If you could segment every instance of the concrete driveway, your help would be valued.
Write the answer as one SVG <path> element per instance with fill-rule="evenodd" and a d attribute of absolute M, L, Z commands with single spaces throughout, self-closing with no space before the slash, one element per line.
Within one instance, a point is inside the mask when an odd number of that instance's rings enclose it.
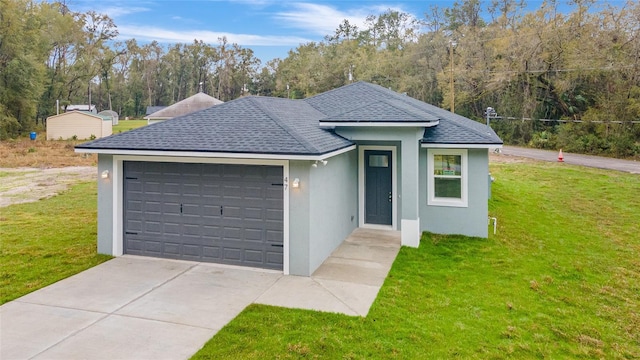
<path fill-rule="evenodd" d="M 129 256 L 119 257 L 13 301 L 0 306 L 0 359 L 187 359 L 200 349 L 214 334 L 252 303 L 335 312 L 356 316 L 366 316 L 400 248 L 399 232 L 356 229 L 311 277 L 283 276 L 281 272 L 210 264 Z"/>
<path fill-rule="evenodd" d="M 188 262 L 124 256 L 117 258 L 4 305 L 0 310 L 0 359 L 187 359 L 219 330 L 281 277 L 282 273 L 259 270 L 243 269 Z"/>

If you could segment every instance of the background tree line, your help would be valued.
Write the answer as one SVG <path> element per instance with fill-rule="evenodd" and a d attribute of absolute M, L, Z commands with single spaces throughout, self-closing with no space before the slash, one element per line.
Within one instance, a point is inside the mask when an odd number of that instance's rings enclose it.
<path fill-rule="evenodd" d="M 162 45 L 158 43 L 138 44 L 135 39 L 117 43 L 117 27 L 109 17 L 92 12 L 75 14 L 63 3 L 50 3 L 25 0 L 0 0 L 3 10 L 0 15 L 0 137 L 14 136 L 31 129 L 38 121 L 55 112 L 55 100 L 60 99 L 62 104 L 86 103 L 89 96 L 99 110 L 112 108 L 123 116 L 141 117 L 147 105 L 169 105 L 201 90 L 226 102 L 246 94 L 302 98 L 359 80 L 373 82 L 449 110 L 454 102 L 456 113 L 484 122 L 485 109 L 491 105 L 500 116 L 491 125 L 507 143 L 623 157 L 640 157 L 640 124 L 634 123 L 640 120 L 640 4 L 632 1 L 618 7 L 602 5 L 592 0 L 574 0 L 567 6 L 551 0 L 530 12 L 522 0 L 492 0 L 489 4 L 476 0 L 462 0 L 449 7 L 430 6 L 422 18 L 391 10 L 379 15 L 370 15 L 362 29 L 345 21 L 322 41 L 303 44 L 290 51 L 285 59 L 275 59 L 263 65 L 250 50 L 220 39 L 218 44 L 207 44 L 197 40 L 190 44 Z M 566 123 L 536 119 L 581 121 Z"/>

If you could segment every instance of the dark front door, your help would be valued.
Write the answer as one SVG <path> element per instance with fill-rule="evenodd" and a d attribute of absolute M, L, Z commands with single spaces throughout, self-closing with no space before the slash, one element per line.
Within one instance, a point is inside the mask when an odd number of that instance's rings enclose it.
<path fill-rule="evenodd" d="M 364 154 L 365 168 L 365 223 L 369 224 L 392 225 L 392 151 L 370 150 L 365 150 Z"/>

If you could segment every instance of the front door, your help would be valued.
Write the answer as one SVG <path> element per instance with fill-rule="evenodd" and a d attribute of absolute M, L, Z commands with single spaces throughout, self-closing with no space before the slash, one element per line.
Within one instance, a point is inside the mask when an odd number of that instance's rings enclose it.
<path fill-rule="evenodd" d="M 364 150 L 365 184 L 365 223 L 369 224 L 388 225 L 392 225 L 392 152 L 380 150 Z"/>

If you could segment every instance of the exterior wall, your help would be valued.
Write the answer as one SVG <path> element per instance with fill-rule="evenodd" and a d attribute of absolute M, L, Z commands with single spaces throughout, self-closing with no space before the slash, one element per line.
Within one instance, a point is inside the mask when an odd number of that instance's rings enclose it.
<path fill-rule="evenodd" d="M 307 162 L 310 172 L 309 251 L 309 276 L 313 273 L 324 261 L 348 236 L 358 225 L 358 188 L 357 151 L 353 150 L 346 153 L 327 159 L 327 165 L 318 164 L 315 168 L 311 166 L 311 162 Z"/>
<path fill-rule="evenodd" d="M 343 127 L 336 129 L 336 133 L 359 144 L 380 145 L 391 142 L 400 143 L 396 150 L 402 156 L 398 156 L 397 195 L 395 200 L 398 204 L 397 217 L 394 221 L 397 229 L 401 231 L 401 240 L 403 245 L 418 247 L 420 237 L 419 185 L 420 181 L 418 172 L 420 148 L 419 142 L 424 132 L 424 128 L 406 127 Z"/>
<path fill-rule="evenodd" d="M 459 234 L 467 236 L 482 237 L 486 238 L 488 234 L 487 220 L 488 216 L 488 149 L 468 149 L 468 207 L 427 206 L 428 193 L 427 182 L 427 149 L 423 147 L 420 151 L 419 171 L 420 181 L 420 194 L 419 198 L 420 204 L 421 231 L 427 231 L 442 234 Z"/>
<path fill-rule="evenodd" d="M 289 161 L 290 185 L 296 177 L 300 180 L 300 187 L 297 189 L 290 188 L 289 195 L 290 202 L 289 213 L 290 211 L 289 232 L 290 245 L 289 258 L 290 262 L 289 269 L 290 274 L 295 275 L 306 276 L 310 276 L 309 261 L 310 256 L 309 245 L 310 198 L 309 183 L 309 179 L 311 166 L 309 161 Z"/>
<path fill-rule="evenodd" d="M 358 211 L 357 184 L 357 151 L 351 151 L 328 159 L 327 166 L 320 164 L 316 167 L 312 167 L 313 161 L 290 161 L 290 185 L 297 177 L 300 182 L 300 187 L 296 189 L 290 187 L 290 275 L 310 276 L 357 226 Z"/>
<path fill-rule="evenodd" d="M 49 117 L 47 120 L 47 140 L 56 140 L 61 138 L 65 140 L 71 138 L 75 135 L 79 139 L 90 139 L 92 134 L 98 138 L 111 135 L 111 122 L 102 120 L 101 118 L 77 112 L 71 112 Z M 106 135 L 105 131 L 109 133 Z"/>
<path fill-rule="evenodd" d="M 113 163 L 111 155 L 98 154 L 98 206 L 97 217 L 98 223 L 97 246 L 98 253 L 111 255 L 115 255 L 113 252 L 113 220 L 114 212 L 113 195 L 114 191 L 113 186 Z M 106 179 L 101 179 L 101 173 L 106 170 L 109 171 L 110 178 Z"/>
<path fill-rule="evenodd" d="M 103 120 L 102 123 L 102 131 L 100 135 L 96 135 L 97 138 L 104 137 L 106 137 L 112 135 L 112 131 L 113 121 L 111 120 Z"/>

